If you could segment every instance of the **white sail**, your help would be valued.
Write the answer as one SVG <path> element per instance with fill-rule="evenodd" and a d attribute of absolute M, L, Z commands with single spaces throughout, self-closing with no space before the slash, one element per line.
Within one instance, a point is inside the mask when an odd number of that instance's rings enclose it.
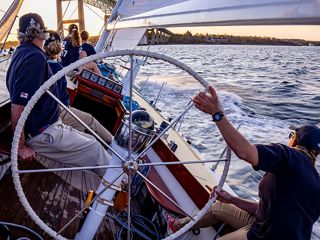
<path fill-rule="evenodd" d="M 122 18 L 133 16 L 144 13 L 154 10 L 161 9 L 168 6 L 172 6 L 177 4 L 180 3 L 189 1 L 187 0 L 137 0 L 128 0 L 126 1 L 124 0 L 120 6 L 119 5 L 118 15 Z"/>
<path fill-rule="evenodd" d="M 12 26 L 21 7 L 22 6 L 23 0 L 15 0 L 11 5 L 5 14 L 0 21 L 0 43 L 6 37 L 10 30 Z"/>
<path fill-rule="evenodd" d="M 239 0 L 235 1 L 227 0 L 187 0 L 165 6 L 152 10 L 122 18 L 107 25 L 109 29 L 114 29 L 144 27 L 154 27 L 205 26 L 247 25 L 300 24 L 320 24 L 320 0 Z M 150 2 L 143 0 L 136 0 L 133 6 L 132 4 L 130 10 L 128 8 L 125 13 L 129 12 L 133 13 L 138 12 L 140 4 Z"/>
<path fill-rule="evenodd" d="M 112 29 L 112 27 L 106 27 L 103 32 L 95 48 L 97 52 L 101 51 L 105 48 L 115 50 L 127 49 L 131 49 L 135 48 L 138 44 L 141 38 L 144 34 L 147 27 L 136 29 L 128 29 L 119 31 L 115 29 Z M 111 23 L 114 23 L 122 19 L 144 13 L 150 11 L 184 2 L 189 0 L 142 0 L 138 1 L 134 0 L 119 0 L 116 5 L 108 21 L 107 26 Z M 111 31 L 111 35 L 107 30 L 107 28 Z M 108 45 L 106 47 L 106 41 Z"/>
<path fill-rule="evenodd" d="M 112 39 L 112 43 L 110 47 L 108 48 L 111 50 L 116 50 L 133 49 L 137 46 L 142 36 L 144 35 L 146 28 L 136 28 L 134 29 L 122 29 L 118 30 L 113 34 Z"/>

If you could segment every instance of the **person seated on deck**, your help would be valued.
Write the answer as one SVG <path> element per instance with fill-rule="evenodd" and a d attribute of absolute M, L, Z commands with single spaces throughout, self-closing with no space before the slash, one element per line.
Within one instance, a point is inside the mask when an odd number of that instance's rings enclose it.
<path fill-rule="evenodd" d="M 63 124 L 59 118 L 59 107 L 57 102 L 46 93 L 39 100 L 30 113 L 21 135 L 18 152 L 18 157 L 23 160 L 30 160 L 34 158 L 36 154 L 43 156 L 52 160 L 75 166 L 90 166 L 105 165 L 109 163 L 110 156 L 100 143 L 92 136 L 78 131 L 68 126 Z M 49 35 L 42 20 L 41 16 L 35 13 L 30 13 L 20 17 L 19 22 L 18 38 L 20 43 L 15 52 L 7 72 L 6 81 L 7 87 L 9 91 L 11 100 L 11 117 L 13 129 L 15 128 L 22 112 L 30 99 L 40 87 L 47 80 L 52 76 L 52 72 L 47 62 L 46 55 L 42 49 L 45 42 Z M 57 98 L 59 95 L 57 83 L 49 89 Z M 105 171 L 101 169 L 96 171 L 99 175 L 103 175 Z"/>
<path fill-rule="evenodd" d="M 70 106 L 70 99 L 69 95 L 67 91 L 67 81 L 65 77 L 63 77 L 57 82 L 59 95 L 59 99 L 74 113 L 88 126 L 98 134 L 105 141 L 109 144 L 111 144 L 113 135 L 105 128 L 90 114 Z M 48 62 L 51 69 L 54 74 L 63 69 L 62 65 L 58 61 L 62 48 L 61 49 L 60 37 L 58 33 L 54 31 L 50 30 L 49 32 L 50 36 L 45 42 L 44 47 L 45 52 L 48 58 Z M 60 107 L 60 113 L 59 117 L 61 118 L 63 123 L 76 129 L 83 132 L 87 129 L 81 124 L 69 113 L 62 107 Z"/>
<path fill-rule="evenodd" d="M 288 146 L 280 144 L 262 145 L 254 145 L 248 142 L 236 128 L 230 123 L 225 115 L 215 90 L 209 86 L 209 95 L 202 92 L 195 96 L 193 100 L 196 107 L 202 111 L 211 115 L 226 142 L 239 158 L 251 164 L 255 170 L 262 170 L 266 172 L 259 185 L 260 202 L 251 202 L 231 195 L 224 191 L 220 192 L 213 190 L 219 201 L 214 204 L 211 209 L 199 222 L 195 224 L 194 228 L 208 227 L 217 222 L 222 221 L 230 225 L 237 230 L 221 237 L 220 239 L 270 239 L 274 240 L 293 239 L 310 239 L 313 225 L 320 215 L 320 178 L 315 166 L 315 162 L 320 150 L 320 130 L 317 126 L 308 125 L 292 129 L 289 139 Z M 167 218 L 172 229 L 177 231 L 191 220 L 187 218 L 175 219 L 172 215 Z"/>

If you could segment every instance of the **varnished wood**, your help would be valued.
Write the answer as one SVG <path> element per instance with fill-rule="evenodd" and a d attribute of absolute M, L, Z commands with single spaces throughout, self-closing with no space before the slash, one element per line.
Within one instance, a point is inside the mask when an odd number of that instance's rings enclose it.
<path fill-rule="evenodd" d="M 100 180 L 98 176 L 93 173 L 85 172 L 64 171 L 56 174 L 52 173 L 44 173 L 22 174 L 20 176 L 24 192 L 30 204 L 39 217 L 51 227 L 57 231 L 63 227 L 84 205 L 85 197 L 88 190 L 91 189 L 95 190 Z M 0 182 L 0 220 L 24 225 L 36 231 L 47 239 L 51 239 L 30 219 L 19 201 L 12 182 L 11 176 L 7 174 Z M 102 223 L 96 235 L 96 239 L 113 239 L 118 229 L 114 225 L 113 220 L 106 217 Z M 37 169 L 44 168 L 44 164 L 48 168 L 62 167 L 64 165 L 40 157 L 37 161 L 21 162 L 19 165 L 21 169 Z M 68 238 L 73 238 L 78 231 L 80 219 L 80 216 L 68 227 L 64 231 L 62 235 Z M 111 225 L 109 221 L 112 221 Z"/>

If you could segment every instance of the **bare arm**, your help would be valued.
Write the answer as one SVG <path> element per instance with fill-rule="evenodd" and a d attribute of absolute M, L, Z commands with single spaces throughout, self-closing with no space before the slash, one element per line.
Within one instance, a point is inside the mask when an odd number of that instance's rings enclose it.
<path fill-rule="evenodd" d="M 18 155 L 22 160 L 30 160 L 34 158 L 35 156 L 35 152 L 29 147 L 25 145 L 25 136 L 24 131 L 22 131 L 19 144 Z M 15 129 L 17 124 L 22 112 L 23 112 L 24 108 L 24 106 L 15 104 L 11 104 L 11 115 L 12 127 L 14 131 Z"/>
<path fill-rule="evenodd" d="M 226 142 L 235 154 L 241 159 L 248 162 L 254 166 L 258 166 L 258 152 L 256 146 L 248 142 L 237 129 L 236 130 L 233 126 L 228 120 L 225 115 L 221 120 L 216 123 L 222 135 Z M 196 107 L 202 111 L 210 114 L 211 115 L 215 114 L 215 113 L 223 110 L 219 102 L 217 95 L 215 91 L 212 87 L 209 87 L 210 96 L 209 96 L 202 92 L 195 96 L 193 100 Z"/>

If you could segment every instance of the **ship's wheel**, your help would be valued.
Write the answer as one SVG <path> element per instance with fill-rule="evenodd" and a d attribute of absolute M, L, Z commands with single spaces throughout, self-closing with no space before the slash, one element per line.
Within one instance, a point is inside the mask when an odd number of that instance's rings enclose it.
<path fill-rule="evenodd" d="M 177 67 L 183 70 L 193 77 L 206 89 L 209 85 L 199 74 L 184 64 L 170 57 L 157 53 L 139 50 L 118 50 L 120 51 L 103 52 L 80 60 L 70 65 L 57 73 L 44 83 L 30 100 L 22 113 L 15 130 L 13 140 L 11 153 L 12 165 L 12 175 L 15 187 L 19 198 L 25 209 L 31 217 L 47 234 L 56 239 L 67 239 L 62 235 L 63 229 L 54 230 L 43 221 L 35 212 L 32 208 L 27 199 L 21 185 L 20 176 L 23 171 L 19 170 L 17 158 L 19 141 L 23 127 L 30 112 L 41 96 L 46 93 L 55 99 L 58 103 L 63 105 L 48 89 L 62 77 L 71 71 L 87 63 L 101 59 L 113 57 L 129 56 L 131 60 L 130 87 L 130 107 L 128 121 L 129 141 L 127 157 L 123 157 L 113 145 L 110 146 L 100 138 L 100 142 L 110 150 L 116 160 L 111 162 L 110 165 L 102 167 L 108 170 L 117 169 L 118 174 L 109 175 L 109 180 L 107 184 L 101 185 L 96 192 L 96 197 L 88 204 L 95 203 L 98 198 L 102 199 L 103 194 L 111 190 L 112 186 L 121 179 L 125 173 L 128 177 L 128 212 L 127 227 L 128 231 L 127 235 L 129 240 L 131 237 L 130 233 L 131 227 L 131 199 L 130 195 L 131 189 L 131 183 L 133 176 L 138 175 L 146 181 L 169 201 L 187 215 L 190 216 L 187 211 L 158 188 L 156 184 L 152 182 L 140 172 L 140 166 L 156 166 L 156 163 L 142 163 L 138 160 L 171 128 L 185 115 L 187 111 L 193 107 L 192 102 L 174 119 L 138 154 L 133 152 L 132 148 L 132 116 L 133 74 L 133 57 L 138 56 L 151 58 L 164 61 Z M 187 225 L 171 236 L 166 239 L 174 239 L 180 236 L 189 230 L 207 211 L 215 201 L 215 197 L 209 199 L 205 206 Z M 99 228 L 99 223 L 89 223 L 91 230 L 85 227 L 89 225 L 85 223 L 75 239 L 86 239 L 94 237 L 88 232 L 96 230 L 92 225 L 97 225 Z M 217 188 L 221 189 L 225 181 L 229 167 L 231 155 L 231 151 L 228 147 L 222 176 Z M 172 162 L 168 163 L 162 162 L 158 164 L 160 166 L 184 164 L 190 164 L 179 160 L 179 162 Z M 80 167 L 76 167 L 72 170 L 92 169 L 95 166 Z M 95 210 L 90 211 L 96 211 L 93 215 L 101 214 L 100 219 L 106 212 Z M 191 164 L 203 164 L 211 161 L 197 161 Z M 90 133 L 99 138 L 88 126 L 85 126 Z M 74 216 L 66 226 L 74 220 L 78 216 Z M 28 170 L 30 174 L 38 171 Z M 62 106 L 68 111 L 70 111 L 66 106 Z M 79 214 L 87 208 L 86 206 Z M 64 171 L 63 168 L 58 171 Z M 56 171 L 48 169 L 48 171 Z M 83 233 L 89 235 L 81 235 Z M 213 162 L 218 160 L 211 160 Z"/>

